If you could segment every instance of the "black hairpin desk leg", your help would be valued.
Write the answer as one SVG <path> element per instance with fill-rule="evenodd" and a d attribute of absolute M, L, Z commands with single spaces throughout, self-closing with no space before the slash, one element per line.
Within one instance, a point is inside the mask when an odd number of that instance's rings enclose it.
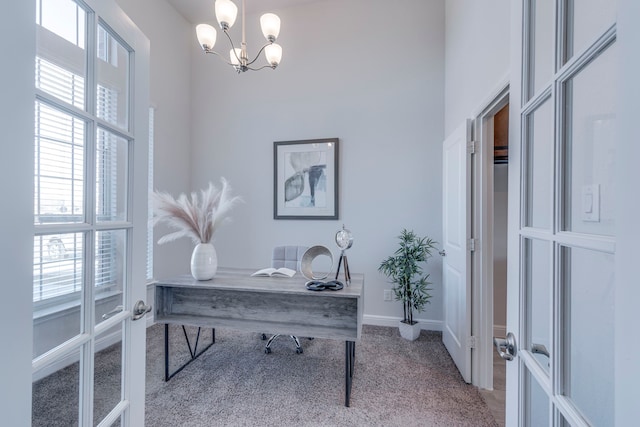
<path fill-rule="evenodd" d="M 193 349 L 184 325 L 182 327 L 184 335 L 189 351 L 191 358 L 172 373 L 169 372 L 169 355 L 170 351 L 169 346 L 169 324 L 165 324 L 164 334 L 165 354 L 165 381 L 169 380 L 201 355 L 215 343 L 215 329 L 212 327 L 212 342 L 198 353 L 198 347 L 201 329 L 199 326 Z"/>
<path fill-rule="evenodd" d="M 345 350 L 345 406 L 348 407 L 350 406 L 350 399 L 352 384 L 354 370 L 355 358 L 355 342 L 351 341 L 346 341 Z"/>

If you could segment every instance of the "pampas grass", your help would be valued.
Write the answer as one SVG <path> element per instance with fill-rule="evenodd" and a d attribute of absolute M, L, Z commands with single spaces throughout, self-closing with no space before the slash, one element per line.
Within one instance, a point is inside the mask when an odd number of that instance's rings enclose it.
<path fill-rule="evenodd" d="M 162 244 L 176 240 L 183 237 L 191 238 L 194 244 L 203 243 L 210 243 L 217 228 L 228 219 L 228 215 L 232 207 L 241 200 L 238 196 L 231 197 L 231 188 L 225 179 L 221 177 L 221 188 L 219 189 L 210 182 L 208 188 L 197 192 L 192 192 L 189 198 L 184 192 L 176 199 L 166 192 L 153 191 L 152 198 L 154 212 L 153 225 L 163 223 L 177 230 L 163 236 L 158 240 L 158 244 Z"/>

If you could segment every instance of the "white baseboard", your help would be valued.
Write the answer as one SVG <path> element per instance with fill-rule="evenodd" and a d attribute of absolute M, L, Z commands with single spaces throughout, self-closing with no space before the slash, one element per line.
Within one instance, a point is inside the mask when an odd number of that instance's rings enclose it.
<path fill-rule="evenodd" d="M 496 337 L 506 337 L 506 325 L 495 325 L 494 323 L 493 328 L 493 336 Z"/>
<path fill-rule="evenodd" d="M 400 320 L 403 320 L 399 317 L 386 316 L 368 315 L 363 315 L 363 323 L 371 325 L 393 327 L 397 327 Z M 422 330 L 442 331 L 442 321 L 433 320 L 416 318 L 415 320 L 419 322 Z"/>

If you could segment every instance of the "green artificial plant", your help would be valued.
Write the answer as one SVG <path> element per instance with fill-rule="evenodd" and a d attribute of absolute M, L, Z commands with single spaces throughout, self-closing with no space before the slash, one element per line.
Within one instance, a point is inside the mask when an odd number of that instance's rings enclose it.
<path fill-rule="evenodd" d="M 421 264 L 431 257 L 431 251 L 436 249 L 436 242 L 430 238 L 417 236 L 414 232 L 403 229 L 399 239 L 399 247 L 392 256 L 390 256 L 381 263 L 378 270 L 391 279 L 396 300 L 403 301 L 404 317 L 402 322 L 411 325 L 418 323 L 413 318 L 413 309 L 419 312 L 423 311 L 425 305 L 432 296 L 428 293 L 430 289 L 429 274 L 423 275 Z"/>

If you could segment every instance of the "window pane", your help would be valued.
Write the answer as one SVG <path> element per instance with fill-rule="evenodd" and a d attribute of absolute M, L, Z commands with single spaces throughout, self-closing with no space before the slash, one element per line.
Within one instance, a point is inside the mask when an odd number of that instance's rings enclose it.
<path fill-rule="evenodd" d="M 42 1 L 38 0 L 39 9 L 36 21 L 39 25 L 37 28 L 36 87 L 62 100 L 83 110 L 85 99 L 86 54 L 84 49 L 86 13 L 71 0 L 52 0 Z"/>
<path fill-rule="evenodd" d="M 526 300 L 527 334 L 525 348 L 532 353 L 539 364 L 549 375 L 551 343 L 550 335 L 552 291 L 551 282 L 551 252 L 548 241 L 526 239 L 524 256 L 528 259 L 524 263 L 527 267 L 525 283 L 526 289 Z"/>
<path fill-rule="evenodd" d="M 36 113 L 35 122 L 35 182 L 34 219 L 36 224 L 82 222 L 84 218 L 83 201 L 84 149 L 85 122 L 61 111 L 40 102 L 36 102 L 35 109 Z"/>
<path fill-rule="evenodd" d="M 33 382 L 32 387 L 32 427 L 69 426 L 77 426 L 79 414 L 79 363 L 75 362 L 68 366 L 56 371 L 45 377 Z M 81 351 L 77 350 L 70 355 L 70 360 L 79 360 Z M 64 401 L 63 405 L 59 404 Z"/>
<path fill-rule="evenodd" d="M 95 282 L 96 290 L 95 294 L 96 302 L 96 323 L 102 321 L 102 314 L 106 313 L 123 304 L 123 295 L 126 273 L 125 269 L 126 249 L 126 230 L 113 230 L 111 231 L 102 231 L 96 232 L 95 277 Z"/>
<path fill-rule="evenodd" d="M 578 409 L 589 421 L 593 425 L 613 425 L 614 392 L 612 379 L 614 375 L 614 365 L 611 361 L 614 341 L 614 255 L 577 248 L 563 248 L 561 262 L 562 274 L 563 303 L 565 310 L 562 341 L 564 350 L 563 373 L 563 394 L 570 398 Z"/>
<path fill-rule="evenodd" d="M 153 221 L 152 223 L 153 215 L 153 204 L 147 199 L 148 209 L 147 213 L 148 217 L 147 230 L 147 255 L 146 276 L 147 280 L 153 280 L 153 248 L 154 244 Z M 154 171 L 153 164 L 154 140 L 154 125 L 155 109 L 152 107 L 149 108 L 149 132 L 148 163 L 148 196 L 151 195 L 154 189 L 153 180 Z"/>
<path fill-rule="evenodd" d="M 96 170 L 97 175 L 96 186 L 96 212 L 98 221 L 123 221 L 127 219 L 127 207 L 126 203 L 128 183 L 128 141 L 99 127 L 97 133 Z"/>
<path fill-rule="evenodd" d="M 616 48 L 614 44 L 588 64 L 574 77 L 565 84 L 564 91 L 566 100 L 565 117 L 567 128 L 564 144 L 565 167 L 563 205 L 563 230 L 602 235 L 613 235 L 615 226 L 614 209 L 614 173 L 616 116 L 615 99 L 617 91 L 616 72 L 617 62 Z"/>
<path fill-rule="evenodd" d="M 122 393 L 122 340 L 123 335 L 121 322 L 118 325 L 105 333 L 104 336 L 110 336 L 119 338 L 118 342 L 106 348 L 102 349 L 98 348 L 95 354 L 94 399 L 94 425 L 98 425 L 115 407 L 120 402 Z M 96 337 L 97 343 L 101 342 L 101 337 Z"/>
<path fill-rule="evenodd" d="M 525 391 L 525 406 L 524 411 L 525 417 L 525 421 L 524 425 L 528 427 L 545 427 L 550 425 L 549 410 L 549 398 L 544 390 L 533 376 L 527 368 L 526 370 L 524 381 Z"/>
<path fill-rule="evenodd" d="M 60 234 L 36 236 L 34 240 L 34 285 L 33 302 L 80 292 L 83 284 L 83 237 L 81 233 L 70 233 L 68 234 Z"/>
<path fill-rule="evenodd" d="M 129 51 L 102 26 L 98 28 L 98 61 L 96 61 L 98 83 L 97 90 L 97 116 L 102 119 L 123 129 L 127 130 L 129 121 L 128 117 L 129 111 Z"/>
<path fill-rule="evenodd" d="M 83 277 L 84 270 L 83 257 L 83 235 L 79 233 L 69 233 L 35 236 L 34 241 L 33 286 L 33 300 L 35 304 L 33 316 L 34 327 L 33 342 L 34 347 L 33 356 L 37 357 L 65 342 L 80 333 L 80 318 L 81 292 L 84 284 Z M 56 322 L 50 322 L 52 315 L 55 315 Z M 62 323 L 65 327 L 61 328 Z"/>
<path fill-rule="evenodd" d="M 531 0 L 530 7 L 533 35 L 529 52 L 529 59 L 532 73 L 531 80 L 531 92 L 527 98 L 529 99 L 546 87 L 549 83 L 554 70 L 554 31 L 551 31 L 555 26 L 554 22 L 555 18 L 554 7 L 555 9 L 555 1 L 551 0 Z"/>
<path fill-rule="evenodd" d="M 609 27 L 615 23 L 616 19 L 616 2 L 609 0 L 591 0 L 587 1 L 577 0 L 566 0 L 568 5 L 567 12 L 567 18 L 569 31 L 567 33 L 567 50 L 566 59 L 567 61 L 590 45 Z"/>
<path fill-rule="evenodd" d="M 526 129 L 524 171 L 526 183 L 526 192 L 525 225 L 531 227 L 550 229 L 552 224 L 552 214 L 551 210 L 552 204 L 553 160 L 554 134 L 553 106 L 549 99 L 524 119 Z"/>

